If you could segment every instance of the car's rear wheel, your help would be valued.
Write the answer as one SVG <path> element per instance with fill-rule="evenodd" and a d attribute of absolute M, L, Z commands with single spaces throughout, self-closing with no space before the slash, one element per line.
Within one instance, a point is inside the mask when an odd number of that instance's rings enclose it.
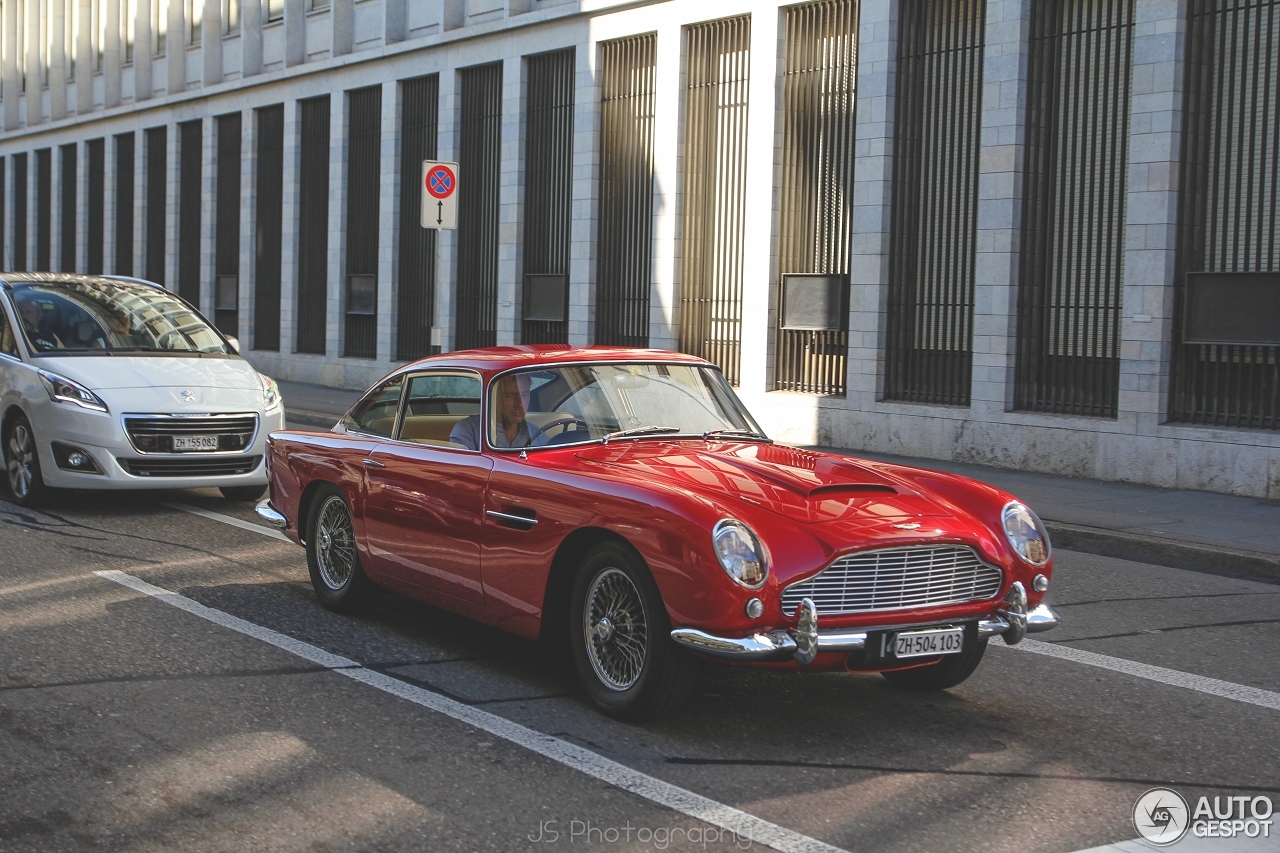
<path fill-rule="evenodd" d="M 944 656 L 941 660 L 935 663 L 909 669 L 885 672 L 881 673 L 894 686 L 906 689 L 921 691 L 935 691 L 957 686 L 968 678 L 975 671 L 982 659 L 988 644 L 988 640 L 984 639 L 967 644 L 966 648 L 958 654 Z"/>
<path fill-rule="evenodd" d="M 581 563 L 573 585 L 569 628 L 573 658 L 579 678 L 591 699 L 609 715 L 631 721 L 643 721 L 671 712 L 686 700 L 696 681 L 698 662 L 678 648 L 670 638 L 670 626 L 659 591 L 641 558 L 621 543 L 604 543 L 594 548 Z"/>
<path fill-rule="evenodd" d="M 380 596 L 380 591 L 366 576 L 360 564 L 350 509 L 341 491 L 335 486 L 325 486 L 313 501 L 308 527 L 307 550 L 308 563 L 312 584 L 320 601 L 327 609 L 341 613 L 355 613 L 373 606 Z"/>
<path fill-rule="evenodd" d="M 229 501 L 236 502 L 255 502 L 259 500 L 266 491 L 266 485 L 259 486 L 220 487 L 219 490 L 224 498 Z"/>
<path fill-rule="evenodd" d="M 3 438 L 4 452 L 9 487 L 14 500 L 19 506 L 36 507 L 48 498 L 49 490 L 44 483 L 40 467 L 35 436 L 28 419 L 22 414 L 17 414 L 11 422 Z"/>

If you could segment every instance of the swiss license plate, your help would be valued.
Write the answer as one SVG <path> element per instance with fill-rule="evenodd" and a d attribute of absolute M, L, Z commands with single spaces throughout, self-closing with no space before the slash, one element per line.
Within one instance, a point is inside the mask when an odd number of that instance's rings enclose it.
<path fill-rule="evenodd" d="M 964 632 L 963 628 L 947 628 L 945 629 L 931 629 L 903 632 L 898 633 L 894 638 L 893 645 L 894 657 L 905 658 L 954 654 L 962 652 Z"/>
<path fill-rule="evenodd" d="M 174 436 L 172 439 L 174 452 L 197 451 L 218 451 L 218 436 Z"/>

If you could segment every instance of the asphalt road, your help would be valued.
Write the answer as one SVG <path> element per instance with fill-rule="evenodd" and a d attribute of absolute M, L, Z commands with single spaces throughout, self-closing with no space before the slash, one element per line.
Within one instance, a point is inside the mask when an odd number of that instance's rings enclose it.
<path fill-rule="evenodd" d="M 731 850 L 766 849 L 760 837 L 735 836 L 695 817 L 722 803 L 731 826 L 750 815 L 777 846 L 817 850 L 806 838 L 849 851 L 1074 851 L 1131 838 L 1134 799 L 1152 786 L 1171 785 L 1187 797 L 1265 795 L 1280 804 L 1280 586 L 1060 550 L 1051 597 L 1066 621 L 1042 646 L 992 647 L 975 677 L 949 692 L 924 695 L 893 690 L 880 676 L 779 674 L 707 666 L 694 700 L 672 718 L 642 727 L 617 723 L 596 713 L 578 690 L 568 666 L 541 648 L 397 596 L 360 619 L 329 614 L 313 600 L 302 549 L 264 534 L 247 505 L 228 504 L 212 492 L 69 497 L 40 513 L 0 502 L 0 850 L 105 850 L 156 851 Z M 173 501 L 256 526 L 246 529 L 166 505 Z M 131 578 L 183 597 L 150 596 Z"/>

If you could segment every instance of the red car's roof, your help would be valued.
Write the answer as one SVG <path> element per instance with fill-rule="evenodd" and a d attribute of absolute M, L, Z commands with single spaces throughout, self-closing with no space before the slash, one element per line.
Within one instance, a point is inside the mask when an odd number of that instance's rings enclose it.
<path fill-rule="evenodd" d="M 578 347 L 562 344 L 540 344 L 465 350 L 427 357 L 408 365 L 400 370 L 429 366 L 434 367 L 449 366 L 468 367 L 487 373 L 496 373 L 510 368 L 582 362 L 667 362 L 714 366 L 699 357 L 658 349 L 599 346 Z"/>

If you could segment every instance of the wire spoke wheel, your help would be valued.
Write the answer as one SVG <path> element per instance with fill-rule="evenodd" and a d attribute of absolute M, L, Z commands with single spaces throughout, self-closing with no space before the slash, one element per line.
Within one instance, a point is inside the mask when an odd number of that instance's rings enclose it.
<path fill-rule="evenodd" d="M 35 477 L 34 464 L 35 450 L 33 437 L 25 423 L 18 422 L 11 431 L 8 444 L 8 462 L 7 467 L 10 487 L 15 496 L 21 498 L 25 497 L 30 493 Z"/>
<path fill-rule="evenodd" d="M 597 575 L 589 587 L 585 601 L 583 626 L 585 645 L 592 668 L 602 683 L 614 691 L 628 690 L 639 680 L 643 671 L 648 649 L 648 624 L 641 594 L 627 574 L 616 568 L 606 568 Z"/>
<path fill-rule="evenodd" d="M 350 515 L 342 498 L 335 495 L 328 497 L 318 513 L 318 522 L 316 528 L 316 558 L 320 575 L 326 586 L 333 590 L 340 590 L 351 580 L 356 564 L 355 543 Z"/>

